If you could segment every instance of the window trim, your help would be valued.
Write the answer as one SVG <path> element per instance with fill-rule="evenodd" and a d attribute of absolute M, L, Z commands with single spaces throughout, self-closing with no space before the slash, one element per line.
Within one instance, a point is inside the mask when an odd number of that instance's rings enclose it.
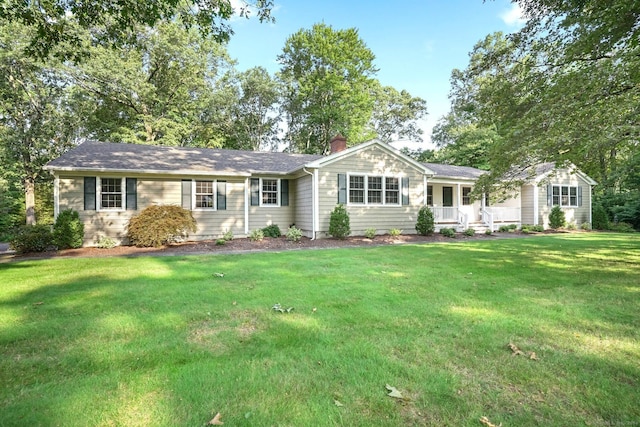
<path fill-rule="evenodd" d="M 433 207 L 433 185 L 427 185 L 426 204 L 428 206 Z"/>
<path fill-rule="evenodd" d="M 104 176 L 106 177 L 96 176 L 96 211 L 109 212 L 122 212 L 126 210 L 126 177 L 122 177 Z M 103 207 L 102 200 L 102 181 L 107 179 L 112 179 L 116 180 L 120 179 L 120 207 Z"/>
<path fill-rule="evenodd" d="M 468 206 L 472 205 L 470 194 L 472 190 L 472 187 L 464 186 L 462 188 L 461 186 L 462 200 L 462 205 L 464 206 Z M 465 192 L 467 193 L 465 196 Z"/>
<path fill-rule="evenodd" d="M 259 195 L 260 207 L 281 207 L 281 178 L 261 177 L 260 180 L 259 190 Z M 276 197 L 276 203 L 264 203 L 264 180 L 276 181 L 276 191 L 275 189 Z M 274 191 L 269 191 L 272 193 Z"/>
<path fill-rule="evenodd" d="M 217 211 L 217 179 L 210 180 L 202 179 L 192 179 L 191 204 L 191 210 L 196 211 Z M 211 183 L 212 191 L 211 195 L 212 199 L 213 205 L 212 207 L 197 207 L 197 198 L 198 194 L 202 195 L 207 193 L 197 193 L 197 182 L 204 182 Z"/>
<path fill-rule="evenodd" d="M 551 184 L 551 207 L 558 206 L 562 208 L 576 208 L 580 207 L 579 195 L 580 191 L 580 185 Z M 568 203 L 564 204 L 563 199 L 566 196 Z M 576 204 L 572 204 L 572 198 L 574 198 Z M 566 189 L 567 195 L 563 194 L 564 189 Z M 558 190 L 558 195 L 555 194 L 556 187 Z M 571 189 L 575 190 L 573 196 L 572 194 Z M 557 197 L 557 203 L 555 202 Z"/>
<path fill-rule="evenodd" d="M 402 175 L 396 175 L 369 173 L 353 172 L 348 172 L 346 178 L 347 206 L 362 206 L 385 207 L 402 207 Z M 382 190 L 375 189 L 371 191 L 381 191 L 381 203 L 373 203 L 369 202 L 369 178 L 381 178 Z M 351 202 L 351 177 L 364 177 L 364 187 L 355 189 L 358 191 L 363 191 L 363 202 Z M 387 203 L 387 178 L 394 178 L 397 182 L 397 189 L 388 191 L 397 193 L 397 203 Z"/>

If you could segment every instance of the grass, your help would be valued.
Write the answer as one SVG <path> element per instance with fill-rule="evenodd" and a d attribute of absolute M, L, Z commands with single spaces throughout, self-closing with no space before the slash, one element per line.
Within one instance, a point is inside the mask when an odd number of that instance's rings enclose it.
<path fill-rule="evenodd" d="M 587 233 L 504 240 L 487 240 L 441 244 L 236 255 L 22 261 L 0 266 L 0 425 L 129 426 L 203 426 L 219 411 L 226 425 L 479 426 L 482 415 L 502 426 L 639 425 L 640 347 L 640 240 L 637 235 Z M 396 387 L 405 397 L 404 401 L 386 396 L 385 384 Z M 290 313 L 279 313 L 270 309 L 276 303 L 296 308 Z M 507 344 L 513 343 L 527 354 L 514 357 Z M 527 357 L 534 351 L 538 360 Z"/>

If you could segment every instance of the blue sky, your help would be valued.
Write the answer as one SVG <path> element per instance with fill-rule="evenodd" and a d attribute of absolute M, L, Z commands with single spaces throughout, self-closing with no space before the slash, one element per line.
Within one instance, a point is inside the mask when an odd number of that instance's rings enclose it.
<path fill-rule="evenodd" d="M 280 69 L 277 59 L 288 37 L 299 30 L 311 28 L 313 24 L 322 22 L 336 29 L 357 28 L 361 38 L 376 57 L 375 64 L 378 69 L 377 77 L 382 84 L 409 91 L 414 96 L 419 96 L 427 101 L 429 116 L 421 125 L 425 132 L 425 142 L 421 145 L 398 143 L 397 147 L 408 145 L 412 148 L 430 148 L 430 133 L 437 120 L 449 111 L 448 93 L 450 88 L 449 79 L 453 68 L 465 69 L 468 64 L 468 55 L 475 43 L 493 31 L 514 32 L 522 25 L 518 9 L 508 0 L 421 0 L 410 1 L 372 0 L 367 1 L 333 0 L 314 1 L 292 0 L 276 0 L 272 13 L 276 20 L 275 24 L 261 24 L 255 19 L 240 18 L 233 20 L 232 25 L 235 32 L 228 46 L 229 54 L 238 61 L 237 69 L 242 70 L 257 66 L 265 67 L 272 75 Z"/>

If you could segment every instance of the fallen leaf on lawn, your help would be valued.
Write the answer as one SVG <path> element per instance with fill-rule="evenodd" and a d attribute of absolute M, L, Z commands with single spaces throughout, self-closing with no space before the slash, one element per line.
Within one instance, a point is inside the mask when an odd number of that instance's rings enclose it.
<path fill-rule="evenodd" d="M 401 393 L 394 387 L 388 384 L 385 386 L 388 391 L 389 391 L 388 396 L 391 397 L 399 399 L 403 399 L 403 397 Z"/>
<path fill-rule="evenodd" d="M 237 303 L 238 302 L 234 301 L 233 300 L 232 305 L 236 306 L 234 305 L 237 305 Z"/>
<path fill-rule="evenodd" d="M 529 356 L 529 359 L 532 360 L 537 360 L 535 361 L 540 360 L 537 357 L 535 352 L 531 352 Z"/>
<path fill-rule="evenodd" d="M 480 418 L 480 422 L 488 427 L 500 427 L 502 426 L 502 422 L 498 425 L 496 425 L 490 422 L 488 418 L 485 416 L 484 416 Z"/>
<path fill-rule="evenodd" d="M 41 301 L 39 302 L 34 303 L 31 305 L 37 306 L 42 305 L 45 303 Z"/>
<path fill-rule="evenodd" d="M 218 412 L 214 417 L 213 419 L 209 421 L 208 425 L 221 425 L 225 424 L 221 421 L 221 414 Z"/>
<path fill-rule="evenodd" d="M 314 307 L 312 310 L 312 311 L 314 314 L 317 310 L 318 309 Z"/>
<path fill-rule="evenodd" d="M 334 402 L 335 406 L 339 407 L 343 407 L 344 405 L 339 401 L 334 399 Z"/>
<path fill-rule="evenodd" d="M 214 276 L 222 278 L 223 276 L 224 278 L 224 273 L 214 273 Z"/>
<path fill-rule="evenodd" d="M 513 355 L 524 355 L 524 354 L 517 346 L 512 343 L 509 343 L 508 346 L 511 350 Z"/>

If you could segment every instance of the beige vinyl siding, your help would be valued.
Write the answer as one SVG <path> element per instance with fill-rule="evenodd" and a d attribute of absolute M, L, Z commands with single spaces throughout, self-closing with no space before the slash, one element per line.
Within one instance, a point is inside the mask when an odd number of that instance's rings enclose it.
<path fill-rule="evenodd" d="M 319 237 L 328 237 L 330 215 L 338 200 L 338 174 L 365 174 L 392 177 L 409 177 L 409 206 L 394 205 L 382 206 L 369 205 L 365 206 L 347 204 L 347 209 L 350 215 L 351 235 L 363 235 L 366 228 L 375 228 L 379 234 L 386 233 L 392 228 L 402 229 L 404 234 L 416 234 L 415 227 L 418 211 L 424 203 L 423 174 L 400 158 L 392 155 L 376 146 L 371 146 L 366 149 L 358 151 L 351 155 L 322 167 L 319 171 L 320 188 L 319 193 Z"/>
<path fill-rule="evenodd" d="M 295 180 L 295 199 L 294 222 L 297 228 L 301 229 L 306 237 L 312 237 L 313 225 L 313 214 L 312 177 L 307 175 Z"/>
<path fill-rule="evenodd" d="M 521 218 L 522 224 L 529 224 L 533 225 L 535 221 L 534 206 L 534 192 L 538 189 L 533 185 L 527 184 L 522 187 L 521 200 Z M 546 204 L 546 197 L 544 200 Z"/>
<path fill-rule="evenodd" d="M 539 223 L 544 225 L 547 229 L 549 225 L 549 214 L 553 206 L 548 206 L 547 195 L 547 184 L 556 185 L 579 186 L 582 188 L 582 205 L 578 207 L 561 207 L 565 214 L 566 223 L 572 223 L 578 226 L 590 220 L 591 193 L 589 184 L 577 174 L 573 173 L 566 169 L 562 169 L 557 171 L 549 178 L 539 185 L 538 189 L 539 193 L 539 208 L 540 214 L 539 219 Z"/>
<path fill-rule="evenodd" d="M 296 180 L 289 179 L 289 206 L 249 206 L 249 232 L 259 228 L 263 228 L 270 225 L 278 225 L 283 235 L 289 227 L 295 222 L 296 188 Z M 274 177 L 264 177 L 272 179 Z"/>
<path fill-rule="evenodd" d="M 59 178 L 59 210 L 74 209 L 78 212 L 85 225 L 85 245 L 91 246 L 96 244 L 100 237 L 109 237 L 120 243 L 127 243 L 126 234 L 126 227 L 130 218 L 149 206 L 154 205 L 176 205 L 181 206 L 182 184 L 182 177 L 168 177 L 151 178 L 142 176 L 126 175 L 137 180 L 137 210 L 121 210 L 117 211 L 105 210 L 84 211 L 84 177 L 89 175 L 74 177 L 65 176 Z M 231 230 L 235 236 L 244 236 L 244 180 L 224 178 L 216 178 L 227 182 L 226 197 L 226 210 L 193 210 L 192 214 L 197 223 L 197 231 L 189 236 L 189 240 L 202 240 L 220 237 L 226 231 Z M 215 181 L 215 177 L 201 179 Z M 104 177 L 111 177 L 116 176 L 111 174 Z"/>

